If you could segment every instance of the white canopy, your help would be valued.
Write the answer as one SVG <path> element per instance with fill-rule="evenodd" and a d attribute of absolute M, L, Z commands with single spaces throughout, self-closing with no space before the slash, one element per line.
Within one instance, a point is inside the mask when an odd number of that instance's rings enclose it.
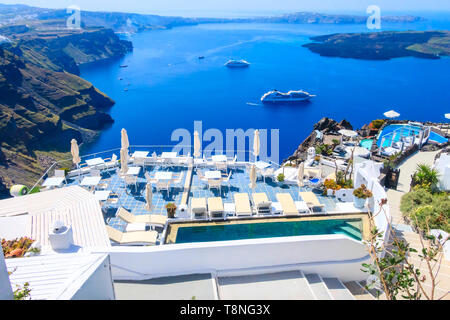
<path fill-rule="evenodd" d="M 196 130 L 194 133 L 194 152 L 193 154 L 195 158 L 199 158 L 201 154 L 200 155 L 201 142 L 200 144 L 199 134 Z"/>
<path fill-rule="evenodd" d="M 149 183 L 147 183 L 146 188 L 145 194 L 146 196 L 146 204 L 145 208 L 147 211 L 151 211 L 152 209 L 152 197 L 153 199 L 152 185 Z"/>
<path fill-rule="evenodd" d="M 79 148 L 76 140 L 74 139 L 72 139 L 71 142 L 71 148 L 72 160 L 74 164 L 78 166 L 81 161 L 79 154 Z"/>
<path fill-rule="evenodd" d="M 347 154 L 351 155 L 353 150 L 353 156 L 356 156 L 367 157 L 370 155 L 370 151 L 368 149 L 361 147 L 348 147 L 345 149 Z"/>
<path fill-rule="evenodd" d="M 122 174 L 126 174 L 128 170 L 128 153 L 127 149 L 123 148 L 122 148 L 120 152 L 121 170 L 121 172 Z"/>
<path fill-rule="evenodd" d="M 400 114 L 393 110 L 391 110 L 384 113 L 384 115 L 385 117 L 390 118 L 396 118 L 400 116 Z"/>
<path fill-rule="evenodd" d="M 121 132 L 121 148 L 126 149 L 130 148 L 129 147 L 129 141 L 127 133 L 128 132 L 124 129 L 122 129 Z"/>
<path fill-rule="evenodd" d="M 338 131 L 339 133 L 340 134 L 347 137 L 353 138 L 359 135 L 358 134 L 358 133 L 352 130 L 343 129 Z"/>
<path fill-rule="evenodd" d="M 304 178 L 303 180 L 304 174 L 304 162 L 300 163 L 300 164 L 298 168 L 298 186 L 300 187 L 304 186 Z"/>
<path fill-rule="evenodd" d="M 448 119 L 450 119 L 450 113 L 446 113 L 448 114 L 445 114 L 445 118 Z"/>
<path fill-rule="evenodd" d="M 256 187 L 256 169 L 255 165 L 252 165 L 250 171 L 250 187 L 251 189 L 255 189 Z"/>
<path fill-rule="evenodd" d="M 254 135 L 253 149 L 253 153 L 256 159 L 259 155 L 260 151 L 260 143 L 259 130 L 255 130 Z"/>

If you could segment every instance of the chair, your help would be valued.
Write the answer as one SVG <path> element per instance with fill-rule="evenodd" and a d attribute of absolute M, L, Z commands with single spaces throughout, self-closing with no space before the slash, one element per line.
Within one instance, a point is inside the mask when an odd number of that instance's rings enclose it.
<path fill-rule="evenodd" d="M 145 166 L 146 158 L 138 157 L 134 159 L 134 165 L 137 166 L 142 167 L 144 171 L 145 170 Z"/>
<path fill-rule="evenodd" d="M 227 161 L 227 165 L 231 167 L 234 167 L 236 165 L 237 159 L 237 155 L 235 155 L 232 161 Z"/>
<path fill-rule="evenodd" d="M 112 241 L 117 243 L 121 245 L 123 244 L 128 245 L 155 245 L 157 240 L 158 234 L 156 231 L 142 231 L 126 232 L 122 232 L 106 224 L 106 229 L 109 237 Z"/>
<path fill-rule="evenodd" d="M 206 217 L 207 212 L 207 208 L 206 199 L 204 198 L 192 198 L 191 201 L 191 213 L 194 217 L 195 218 L 201 218 Z"/>
<path fill-rule="evenodd" d="M 270 201 L 265 193 L 255 193 L 252 195 L 253 201 L 253 203 L 256 208 L 257 212 L 257 214 L 265 215 L 266 214 L 271 214 L 271 212 L 272 202 Z"/>
<path fill-rule="evenodd" d="M 220 193 L 221 192 L 222 180 L 223 179 L 208 179 L 208 186 L 209 190 L 214 189 L 218 189 Z"/>
<path fill-rule="evenodd" d="M 264 170 L 261 173 L 262 176 L 265 183 L 266 178 L 268 178 L 272 180 L 274 180 L 274 178 L 275 172 L 273 168 L 268 168 Z"/>
<path fill-rule="evenodd" d="M 250 201 L 247 193 L 235 193 L 234 195 L 234 199 L 236 211 L 236 215 L 239 216 L 251 216 L 253 213 L 250 203 Z"/>
<path fill-rule="evenodd" d="M 147 183 L 153 184 L 157 183 L 158 180 L 155 179 L 150 176 L 149 172 L 145 172 L 144 176 L 145 176 Z"/>
<path fill-rule="evenodd" d="M 220 171 L 224 171 L 226 172 L 228 168 L 227 166 L 227 162 L 216 162 L 215 165 L 216 165 L 216 169 Z"/>
<path fill-rule="evenodd" d="M 294 201 L 289 193 L 279 193 L 275 195 L 282 208 L 283 214 L 288 216 L 293 215 L 298 215 L 299 213 L 296 206 Z"/>
<path fill-rule="evenodd" d="M 162 215 L 151 214 L 135 215 L 130 212 L 121 206 L 117 211 L 115 216 L 123 220 L 128 223 L 144 223 L 154 225 L 164 226 L 165 225 L 167 221 L 167 217 Z"/>
<path fill-rule="evenodd" d="M 158 182 L 157 180 L 156 187 L 157 191 L 166 190 L 168 192 L 169 192 L 171 185 L 172 180 L 159 180 Z"/>
<path fill-rule="evenodd" d="M 173 180 L 173 183 L 178 186 L 179 184 L 180 186 L 182 182 L 185 174 L 184 170 L 177 178 Z"/>
<path fill-rule="evenodd" d="M 137 176 L 125 175 L 124 178 L 126 186 L 127 188 L 130 185 L 134 185 L 136 191 L 137 189 Z"/>
<path fill-rule="evenodd" d="M 54 177 L 63 178 L 65 179 L 63 180 L 67 183 L 65 172 L 65 170 L 55 170 L 54 175 Z"/>
<path fill-rule="evenodd" d="M 90 172 L 90 176 L 94 177 L 98 177 L 101 176 L 100 170 L 96 169 L 91 169 Z"/>
<path fill-rule="evenodd" d="M 316 195 L 312 192 L 299 192 L 300 195 L 304 202 L 305 201 L 307 203 L 312 212 L 324 212 L 325 210 L 325 205 L 320 203 Z"/>
<path fill-rule="evenodd" d="M 222 183 L 227 185 L 230 186 L 230 181 L 232 173 L 231 170 L 226 177 L 227 178 L 222 179 Z"/>
<path fill-rule="evenodd" d="M 224 208 L 222 198 L 218 197 L 214 197 L 212 198 L 208 198 L 208 208 L 209 216 L 212 218 L 223 218 L 224 216 Z"/>
<path fill-rule="evenodd" d="M 116 154 L 112 154 L 112 157 L 108 159 L 105 159 L 105 166 L 108 171 L 112 169 L 118 165 L 118 158 Z"/>

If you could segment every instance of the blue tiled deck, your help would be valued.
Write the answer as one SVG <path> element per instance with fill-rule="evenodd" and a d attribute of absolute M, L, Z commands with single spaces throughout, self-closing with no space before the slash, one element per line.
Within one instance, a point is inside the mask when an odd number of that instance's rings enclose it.
<path fill-rule="evenodd" d="M 166 168 L 157 166 L 155 167 L 148 167 L 139 174 L 138 178 L 137 191 L 132 187 L 127 188 L 123 179 L 117 174 L 115 170 L 109 171 L 102 171 L 102 179 L 100 182 L 99 187 L 105 190 L 109 190 L 114 194 L 118 196 L 118 202 L 113 204 L 105 202 L 102 208 L 105 214 L 105 221 L 110 225 L 122 231 L 126 229 L 126 222 L 120 219 L 115 217 L 117 209 L 123 207 L 135 215 L 152 214 L 167 215 L 165 205 L 169 202 L 174 202 L 178 207 L 181 202 L 188 169 L 185 167 L 180 167 Z M 232 173 L 229 185 L 223 184 L 220 194 L 216 189 L 209 190 L 207 185 L 199 180 L 196 170 L 200 170 L 205 171 L 210 169 L 205 168 L 199 169 L 194 169 L 191 182 L 188 203 L 188 205 L 193 197 L 198 198 L 221 197 L 224 203 L 229 203 L 234 202 L 234 193 L 248 193 L 250 200 L 252 192 L 259 193 L 266 193 L 270 201 L 277 202 L 276 193 L 289 193 L 295 201 L 302 201 L 298 191 L 312 191 L 306 187 L 299 187 L 294 184 L 286 184 L 282 185 L 269 179 L 264 182 L 261 178 L 257 181 L 255 191 L 250 188 L 249 170 L 244 167 L 230 168 L 227 170 Z M 149 172 L 152 177 L 156 171 L 171 171 L 178 175 L 184 172 L 182 181 L 176 188 L 172 188 L 169 194 L 165 191 L 157 192 L 154 184 L 153 188 L 153 197 L 152 204 L 153 208 L 150 212 L 145 209 L 145 192 L 146 180 L 144 175 L 145 171 Z M 332 211 L 336 209 L 335 201 L 333 198 L 324 196 L 320 193 L 315 193 L 320 202 L 325 205 L 326 211 Z M 68 185 L 79 185 L 80 179 L 68 179 Z M 185 217 L 189 217 L 189 213 L 185 213 Z"/>

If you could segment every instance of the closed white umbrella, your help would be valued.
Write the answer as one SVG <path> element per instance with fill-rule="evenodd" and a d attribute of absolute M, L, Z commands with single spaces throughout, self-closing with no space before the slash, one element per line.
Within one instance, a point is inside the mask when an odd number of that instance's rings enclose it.
<path fill-rule="evenodd" d="M 256 187 L 256 166 L 254 165 L 252 165 L 250 171 L 250 188 L 254 190 Z"/>
<path fill-rule="evenodd" d="M 145 208 L 147 211 L 151 211 L 152 209 L 152 197 L 153 199 L 152 185 L 149 183 L 147 183 L 146 186 L 146 204 Z"/>
<path fill-rule="evenodd" d="M 259 130 L 255 130 L 254 134 L 253 149 L 253 153 L 255 157 L 255 161 L 256 161 L 258 156 L 259 156 L 260 150 L 260 143 Z"/>
<path fill-rule="evenodd" d="M 199 134 L 196 130 L 194 133 L 194 154 L 193 154 L 195 158 L 199 158 L 201 154 L 200 153 L 201 144 L 200 141 Z"/>
<path fill-rule="evenodd" d="M 298 185 L 299 187 L 303 187 L 304 185 L 304 162 L 301 162 L 298 168 Z"/>
<path fill-rule="evenodd" d="M 393 110 L 391 110 L 384 113 L 384 115 L 385 117 L 390 118 L 396 118 L 400 116 L 400 114 Z"/>
<path fill-rule="evenodd" d="M 129 141 L 127 131 L 124 129 L 122 129 L 121 132 L 121 148 L 126 149 L 130 148 L 129 147 Z"/>
<path fill-rule="evenodd" d="M 127 149 L 123 148 L 122 148 L 120 152 L 121 168 L 121 173 L 125 175 L 127 173 L 128 169 L 128 153 Z"/>
<path fill-rule="evenodd" d="M 74 164 L 78 167 L 78 166 L 81 161 L 81 159 L 79 155 L 79 148 L 76 140 L 74 139 L 72 139 L 71 142 L 71 148 L 72 160 Z"/>

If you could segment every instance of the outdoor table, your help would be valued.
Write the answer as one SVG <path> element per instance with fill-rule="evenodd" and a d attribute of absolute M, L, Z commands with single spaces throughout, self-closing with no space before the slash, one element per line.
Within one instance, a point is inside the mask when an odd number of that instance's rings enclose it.
<path fill-rule="evenodd" d="M 161 156 L 161 158 L 168 159 L 172 159 L 177 157 L 177 153 L 175 152 L 163 152 Z"/>
<path fill-rule="evenodd" d="M 86 160 L 86 163 L 91 167 L 95 167 L 100 165 L 104 165 L 105 163 L 105 161 L 101 158 L 93 158 L 95 159 L 90 159 Z"/>
<path fill-rule="evenodd" d="M 44 187 L 60 187 L 65 179 L 62 177 L 50 177 L 52 178 L 47 178 L 42 185 Z"/>
<path fill-rule="evenodd" d="M 94 193 L 94 197 L 99 201 L 106 201 L 111 193 L 111 191 L 107 191 L 103 190 L 104 191 L 95 191 Z"/>
<path fill-rule="evenodd" d="M 204 175 L 205 175 L 205 178 L 210 179 L 220 179 L 222 177 L 221 172 L 222 171 L 206 171 Z"/>
<path fill-rule="evenodd" d="M 149 152 L 143 151 L 137 151 L 132 154 L 132 158 L 146 158 L 148 156 Z"/>
<path fill-rule="evenodd" d="M 272 165 L 268 163 L 263 161 L 259 161 L 255 163 L 255 167 L 262 170 L 263 169 L 267 168 L 271 166 Z"/>
<path fill-rule="evenodd" d="M 80 184 L 82 186 L 89 186 L 94 187 L 98 185 L 101 179 L 101 177 L 99 176 L 88 176 L 84 178 L 83 179 Z"/>
<path fill-rule="evenodd" d="M 142 167 L 129 167 L 127 173 L 127 175 L 139 175 L 141 168 Z"/>
<path fill-rule="evenodd" d="M 227 161 L 227 157 L 224 155 L 215 155 L 211 157 L 213 162 L 225 162 Z"/>
<path fill-rule="evenodd" d="M 158 180 L 171 180 L 173 175 L 173 172 L 169 171 L 157 171 L 155 174 L 155 179 Z"/>
<path fill-rule="evenodd" d="M 126 227 L 126 232 L 144 231 L 146 231 L 146 223 L 128 223 Z"/>

